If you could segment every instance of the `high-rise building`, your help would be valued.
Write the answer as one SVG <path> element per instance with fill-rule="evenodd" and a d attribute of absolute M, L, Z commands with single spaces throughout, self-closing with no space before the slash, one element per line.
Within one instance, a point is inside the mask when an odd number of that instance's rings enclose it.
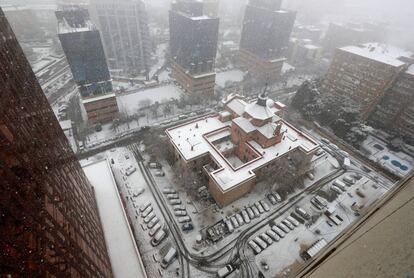
<path fill-rule="evenodd" d="M 328 72 L 322 84 L 322 88 L 325 92 L 336 94 L 347 97 L 360 105 L 360 115 L 362 119 L 367 119 L 381 100 L 385 92 L 392 87 L 399 76 L 407 67 L 406 57 L 410 57 L 412 53 L 399 48 L 377 43 L 368 43 L 362 45 L 339 48 L 336 51 Z"/>
<path fill-rule="evenodd" d="M 107 64 L 99 32 L 90 20 L 88 10 L 80 6 L 75 6 L 67 5 L 56 11 L 56 15 L 58 22 L 58 33 L 61 44 L 71 69 L 73 77 L 78 86 L 81 96 L 83 105 L 90 123 L 97 123 L 111 121 L 118 115 L 118 108 L 115 95 L 112 91 L 112 83 Z"/>
<path fill-rule="evenodd" d="M 251 0 L 246 8 L 243 23 L 240 45 L 240 60 L 252 75 L 265 79 L 269 81 L 273 81 L 279 77 L 288 50 L 290 37 L 296 16 L 296 12 L 281 10 L 281 1 L 259 0 Z"/>
<path fill-rule="evenodd" d="M 172 67 L 172 75 L 183 88 L 190 93 L 207 94 L 211 95 L 214 93 L 215 79 L 216 75 L 214 69 L 218 37 L 219 19 L 203 15 L 203 4 L 200 2 L 188 1 L 179 1 L 173 4 L 169 13 L 170 39 L 170 51 Z"/>
<path fill-rule="evenodd" d="M 385 92 L 384 96 L 369 119 L 371 125 L 375 127 L 384 129 L 391 133 L 402 136 L 412 144 L 414 141 L 414 65 L 410 65 L 405 71 L 400 74 L 390 89 Z"/>
<path fill-rule="evenodd" d="M 0 9 L 0 81 L 2 95 L 0 101 L 0 197 L 0 277 L 112 277 L 111 268 L 93 189 L 89 183 L 72 150 L 18 42 L 2 10 Z"/>
<path fill-rule="evenodd" d="M 97 25 L 101 33 L 106 56 L 110 68 L 115 74 L 119 74 L 125 76 L 131 76 L 144 75 L 148 74 L 150 57 L 150 40 L 148 24 L 148 19 L 144 2 L 140 0 L 90 0 L 91 16 L 93 20 Z"/>

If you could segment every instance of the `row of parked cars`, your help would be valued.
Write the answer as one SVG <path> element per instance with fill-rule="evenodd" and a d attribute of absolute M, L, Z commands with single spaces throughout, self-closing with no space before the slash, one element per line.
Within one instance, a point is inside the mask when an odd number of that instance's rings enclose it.
<path fill-rule="evenodd" d="M 256 237 L 248 242 L 248 244 L 253 251 L 256 255 L 260 253 L 264 250 L 274 242 L 278 242 L 279 241 L 286 236 L 289 232 L 293 230 L 300 225 L 300 222 L 291 216 L 288 216 L 278 224 L 274 225 L 270 229 Z"/>
<path fill-rule="evenodd" d="M 166 231 L 162 228 L 160 220 L 156 215 L 152 206 L 151 202 L 147 201 L 147 202 L 140 206 L 139 210 L 143 219 L 143 222 L 146 224 L 149 231 L 148 233 L 151 238 L 152 236 L 151 243 L 152 246 L 156 246 L 160 244 L 167 236 L 167 235 Z"/>
<path fill-rule="evenodd" d="M 182 202 L 176 190 L 171 188 L 164 188 L 162 191 L 171 206 L 172 206 L 174 215 L 177 217 L 178 224 L 179 223 L 183 225 L 181 227 L 183 231 L 190 231 L 194 229 L 193 225 L 191 221 L 191 217 L 188 214 L 185 206 Z"/>
<path fill-rule="evenodd" d="M 225 221 L 228 231 L 231 233 L 236 229 L 245 224 L 250 224 L 251 220 L 259 217 L 264 213 L 270 211 L 270 207 L 266 201 L 264 200 L 260 200 L 262 201 L 257 202 L 253 205 L 244 209 L 239 213 L 233 215 L 226 219 Z"/>

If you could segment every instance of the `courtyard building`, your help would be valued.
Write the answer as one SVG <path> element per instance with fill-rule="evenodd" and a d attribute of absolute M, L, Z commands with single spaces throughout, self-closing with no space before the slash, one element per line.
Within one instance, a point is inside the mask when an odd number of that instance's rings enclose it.
<path fill-rule="evenodd" d="M 318 148 L 318 144 L 308 136 L 284 120 L 283 115 L 285 105 L 267 98 L 266 94 L 261 94 L 258 99 L 250 103 L 237 95 L 230 96 L 225 102 L 225 109 L 217 115 L 196 120 L 171 128 L 166 131 L 180 169 L 184 175 L 187 171 L 202 171 L 208 180 L 208 186 L 213 197 L 219 205 L 224 206 L 236 200 L 252 190 L 259 180 L 263 180 L 273 170 L 275 165 L 286 160 L 293 161 L 300 164 L 305 165 L 309 162 Z"/>

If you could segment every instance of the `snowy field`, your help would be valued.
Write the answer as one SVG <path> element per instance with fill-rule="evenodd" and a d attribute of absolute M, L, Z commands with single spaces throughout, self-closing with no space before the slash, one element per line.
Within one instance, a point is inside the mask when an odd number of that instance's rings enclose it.
<path fill-rule="evenodd" d="M 226 84 L 227 81 L 232 82 L 240 82 L 243 80 L 244 72 L 243 72 L 239 70 L 232 70 L 228 71 L 222 72 L 216 74 L 216 84 L 220 87 L 224 88 Z"/>
<path fill-rule="evenodd" d="M 158 101 L 160 103 L 165 101 L 169 101 L 172 99 L 179 99 L 183 92 L 179 88 L 174 85 L 165 85 L 167 86 L 162 86 L 154 88 L 147 89 L 133 93 L 126 94 L 117 96 L 117 100 L 120 111 L 128 113 L 129 115 L 133 115 L 139 109 L 143 102 L 150 101 L 152 104 Z"/>
<path fill-rule="evenodd" d="M 413 169 L 414 163 L 414 158 L 405 153 L 401 152 L 396 152 L 392 151 L 387 148 L 386 143 L 370 135 L 362 144 L 362 147 L 364 151 L 368 152 L 369 158 L 377 163 L 383 167 L 398 175 L 399 176 L 403 177 L 410 173 Z"/>
<path fill-rule="evenodd" d="M 108 161 L 106 159 L 88 164 L 82 167 L 86 175 L 91 183 L 94 187 L 99 212 L 105 236 L 106 244 L 111 262 L 112 269 L 114 273 L 115 277 L 135 277 L 142 278 L 147 277 L 141 259 L 140 255 L 132 235 L 117 189 Z"/>

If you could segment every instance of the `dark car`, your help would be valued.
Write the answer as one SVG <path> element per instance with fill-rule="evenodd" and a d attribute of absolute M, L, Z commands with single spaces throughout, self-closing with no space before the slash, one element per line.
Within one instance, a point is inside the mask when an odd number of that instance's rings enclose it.
<path fill-rule="evenodd" d="M 190 231 L 194 229 L 193 224 L 191 223 L 184 223 L 182 226 L 182 230 L 185 231 Z"/>

